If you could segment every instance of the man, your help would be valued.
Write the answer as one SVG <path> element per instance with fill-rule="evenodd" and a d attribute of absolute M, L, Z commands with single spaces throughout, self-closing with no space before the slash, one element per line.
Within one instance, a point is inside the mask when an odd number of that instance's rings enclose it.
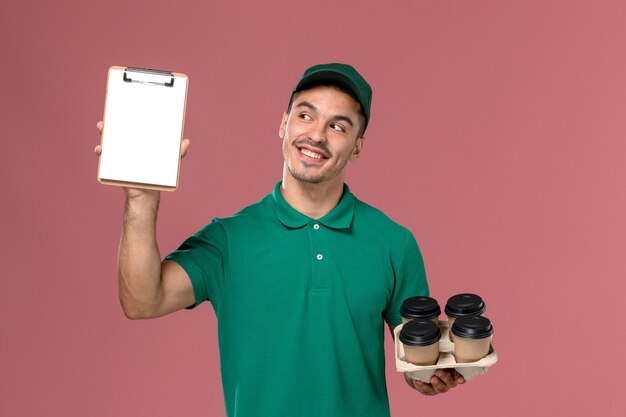
<path fill-rule="evenodd" d="M 325 64 L 308 68 L 294 90 L 279 128 L 284 160 L 283 178 L 269 195 L 231 217 L 214 220 L 161 262 L 155 236 L 159 192 L 126 188 L 126 207 L 119 256 L 119 298 L 128 318 L 154 318 L 210 300 L 217 317 L 222 379 L 228 416 L 325 416 L 389 416 L 384 367 L 384 321 L 392 329 L 401 322 L 399 308 L 405 297 L 428 294 L 422 258 L 412 234 L 374 208 L 356 199 L 344 182 L 347 163 L 359 157 L 370 116 L 371 87 L 353 67 L 342 64 Z M 409 385 L 427 396 L 444 392 L 464 381 L 458 373 L 439 370 L 429 384 L 406 379 Z M 190 143 L 185 139 L 181 146 L 184 155 Z"/>

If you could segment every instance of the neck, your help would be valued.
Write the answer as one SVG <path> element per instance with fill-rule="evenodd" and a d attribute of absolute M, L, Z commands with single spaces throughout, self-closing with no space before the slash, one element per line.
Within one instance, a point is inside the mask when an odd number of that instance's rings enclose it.
<path fill-rule="evenodd" d="M 283 174 L 283 181 L 281 187 L 281 193 L 286 202 L 294 209 L 303 214 L 314 219 L 318 219 L 329 213 L 337 205 L 343 194 L 343 177 L 339 176 L 331 181 L 313 184 L 299 181 L 287 174 Z"/>

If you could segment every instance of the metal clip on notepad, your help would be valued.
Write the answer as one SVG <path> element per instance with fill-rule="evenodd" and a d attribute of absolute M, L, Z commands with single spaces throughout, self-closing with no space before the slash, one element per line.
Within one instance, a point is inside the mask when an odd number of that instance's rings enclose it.
<path fill-rule="evenodd" d="M 148 69 L 133 67 L 127 67 L 124 72 L 123 76 L 123 80 L 130 83 L 135 82 L 152 85 L 160 85 L 168 87 L 173 87 L 174 83 L 174 76 L 172 72 Z"/>

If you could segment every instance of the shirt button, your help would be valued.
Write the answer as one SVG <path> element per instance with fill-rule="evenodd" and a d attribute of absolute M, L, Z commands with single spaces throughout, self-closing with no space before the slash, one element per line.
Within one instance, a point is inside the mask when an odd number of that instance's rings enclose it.
<path fill-rule="evenodd" d="M 317 254 L 316 258 L 321 261 L 323 259 L 323 255 L 321 254 Z"/>
<path fill-rule="evenodd" d="M 313 227 L 316 231 L 317 230 L 320 228 L 319 224 L 314 224 Z"/>

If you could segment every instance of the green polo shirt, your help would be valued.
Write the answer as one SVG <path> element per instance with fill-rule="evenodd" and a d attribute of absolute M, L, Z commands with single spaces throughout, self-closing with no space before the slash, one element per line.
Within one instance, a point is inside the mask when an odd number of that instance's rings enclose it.
<path fill-rule="evenodd" d="M 421 255 L 412 233 L 391 220 L 380 211 L 356 199 L 347 186 L 337 206 L 325 216 L 316 220 L 297 212 L 282 198 L 279 181 L 272 193 L 231 217 L 215 219 L 166 258 L 179 263 L 191 278 L 197 303 L 210 300 L 217 316 L 221 369 L 227 416 L 232 417 L 368 417 L 390 416 L 385 380 L 384 343 L 385 321 L 393 326 L 401 323 L 400 306 L 406 297 L 429 294 Z"/>

